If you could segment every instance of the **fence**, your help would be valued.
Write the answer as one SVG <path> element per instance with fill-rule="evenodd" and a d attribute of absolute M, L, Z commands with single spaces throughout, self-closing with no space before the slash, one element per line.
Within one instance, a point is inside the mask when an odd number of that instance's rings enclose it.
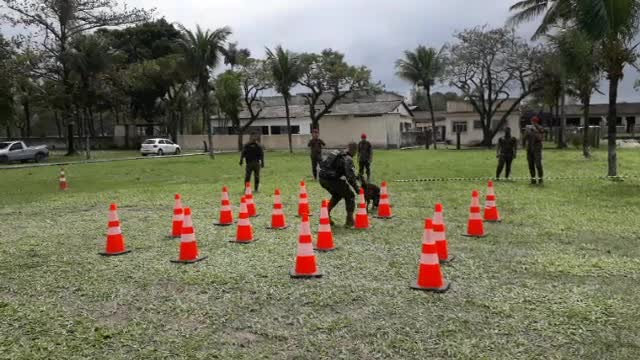
<path fill-rule="evenodd" d="M 204 143 L 208 142 L 207 135 L 180 135 L 178 138 L 178 144 L 185 150 L 204 150 Z M 238 149 L 238 135 L 213 135 L 213 149 L 221 151 L 234 151 Z M 270 150 L 283 150 L 288 149 L 288 135 L 261 135 L 260 140 L 265 149 Z M 306 149 L 308 142 L 311 138 L 311 135 L 292 135 L 292 147 L 297 150 Z M 250 135 L 244 135 L 243 142 L 247 142 Z"/>

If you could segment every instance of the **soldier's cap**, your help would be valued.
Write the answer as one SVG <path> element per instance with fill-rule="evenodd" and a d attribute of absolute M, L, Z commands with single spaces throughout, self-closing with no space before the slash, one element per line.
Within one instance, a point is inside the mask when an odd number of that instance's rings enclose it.
<path fill-rule="evenodd" d="M 538 116 L 534 116 L 531 118 L 531 122 L 536 123 L 540 123 L 541 120 L 540 119 Z"/>
<path fill-rule="evenodd" d="M 362 139 L 366 139 L 367 137 L 368 136 L 364 133 L 362 133 L 361 136 Z"/>

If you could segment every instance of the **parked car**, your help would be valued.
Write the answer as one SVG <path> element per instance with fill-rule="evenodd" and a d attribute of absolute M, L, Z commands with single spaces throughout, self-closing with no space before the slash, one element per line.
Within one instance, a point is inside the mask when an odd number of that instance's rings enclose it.
<path fill-rule="evenodd" d="M 48 158 L 49 154 L 49 151 L 46 145 L 31 147 L 26 146 L 24 142 L 20 141 L 10 141 L 6 142 L 0 142 L 0 163 L 9 163 L 15 161 L 25 162 L 30 161 L 40 162 Z"/>
<path fill-rule="evenodd" d="M 142 143 L 140 151 L 143 157 L 152 154 L 160 156 L 167 154 L 173 154 L 177 155 L 180 154 L 181 150 L 180 146 L 174 143 L 170 140 L 161 138 L 155 138 L 146 140 Z"/>

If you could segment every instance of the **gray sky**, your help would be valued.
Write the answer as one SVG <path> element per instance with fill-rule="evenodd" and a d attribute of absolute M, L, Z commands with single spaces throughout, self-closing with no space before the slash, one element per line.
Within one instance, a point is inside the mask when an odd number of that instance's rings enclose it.
<path fill-rule="evenodd" d="M 212 29 L 227 25 L 234 31 L 232 41 L 238 41 L 240 47 L 249 48 L 255 57 L 263 57 L 265 46 L 272 47 L 278 45 L 297 52 L 308 51 L 318 52 L 325 48 L 333 48 L 346 54 L 347 61 L 355 65 L 365 65 L 372 69 L 374 78 L 383 82 L 387 89 L 405 94 L 409 88 L 408 84 L 394 76 L 394 63 L 405 49 L 411 49 L 421 44 L 437 48 L 452 40 L 452 34 L 456 31 L 480 25 L 502 26 L 508 16 L 508 7 L 516 0 L 320 0 L 128 0 L 127 5 L 149 8 L 157 7 L 157 15 L 166 17 L 168 21 L 177 21 L 192 29 L 196 24 Z M 640 94 L 632 88 L 635 81 L 640 76 L 634 69 L 629 70 L 620 90 L 620 101 L 640 101 Z M 529 38 L 535 26 L 534 22 L 520 28 L 521 35 Z M 595 102 L 606 102 L 607 98 L 596 94 Z"/>

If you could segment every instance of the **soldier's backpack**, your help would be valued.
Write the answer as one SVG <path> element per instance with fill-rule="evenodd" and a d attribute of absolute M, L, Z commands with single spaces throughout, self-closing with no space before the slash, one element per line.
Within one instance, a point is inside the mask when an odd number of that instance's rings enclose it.
<path fill-rule="evenodd" d="M 321 178 L 330 179 L 337 179 L 339 176 L 339 172 L 340 158 L 345 154 L 338 150 L 334 150 L 329 152 L 324 153 L 322 159 L 320 163 L 320 170 L 319 174 Z"/>

